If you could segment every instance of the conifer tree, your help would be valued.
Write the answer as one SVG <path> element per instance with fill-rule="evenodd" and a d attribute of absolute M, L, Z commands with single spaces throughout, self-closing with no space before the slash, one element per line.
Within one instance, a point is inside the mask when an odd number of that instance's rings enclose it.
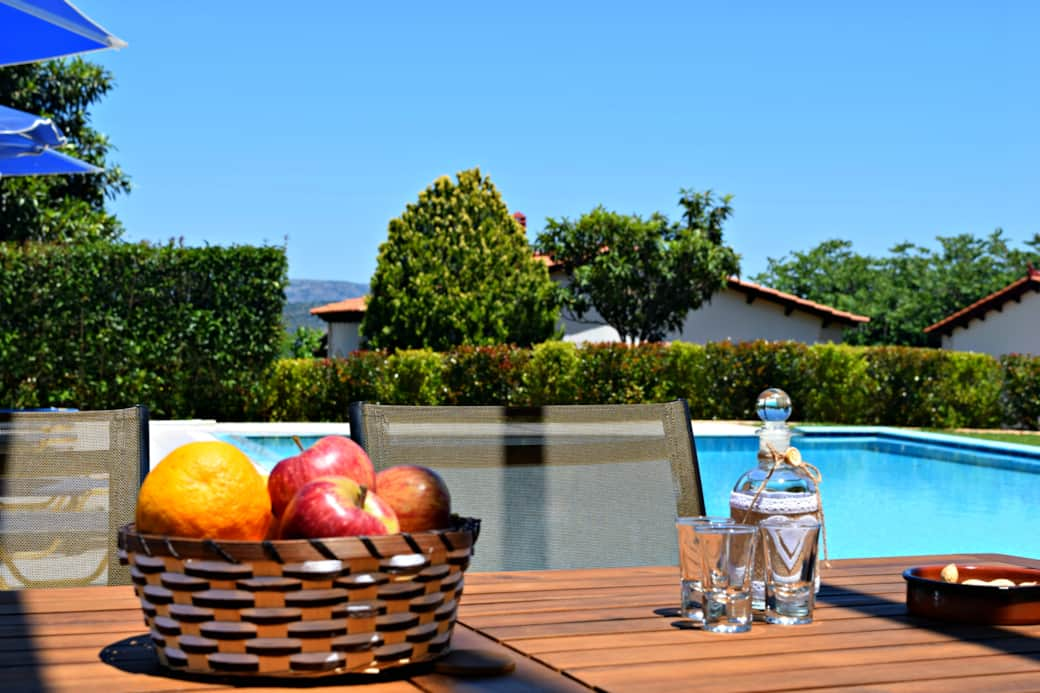
<path fill-rule="evenodd" d="M 390 221 L 387 240 L 381 245 L 361 333 L 369 348 L 428 348 L 440 351 L 457 345 L 532 344 L 552 338 L 558 314 L 555 286 L 544 264 L 534 258 L 523 227 L 511 215 L 492 182 L 476 168 L 458 173 L 455 181 L 446 176 L 439 178 L 408 205 L 401 216 Z"/>

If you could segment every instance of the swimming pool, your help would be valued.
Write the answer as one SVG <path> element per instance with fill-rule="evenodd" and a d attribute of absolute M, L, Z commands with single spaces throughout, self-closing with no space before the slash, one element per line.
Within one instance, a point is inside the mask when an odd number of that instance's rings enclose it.
<path fill-rule="evenodd" d="M 822 488 L 830 558 L 970 552 L 994 552 L 1040 557 L 1040 534 L 1035 523 L 1040 507 L 1040 449 L 986 444 L 947 436 L 845 428 L 810 430 L 792 439 L 806 460 L 820 468 L 824 481 Z M 728 515 L 728 495 L 737 478 L 754 463 L 758 440 L 753 436 L 697 435 L 696 444 L 708 514 Z M 259 465 L 269 471 L 280 459 L 297 453 L 296 445 L 289 436 L 219 433 L 217 437 L 237 445 Z M 315 442 L 316 436 L 300 437 L 304 447 Z"/>
<path fill-rule="evenodd" d="M 1040 533 L 1036 525 L 1040 492 L 1040 452 L 1012 451 L 938 440 L 949 436 L 931 436 L 919 439 L 895 435 L 796 435 L 791 442 L 802 452 L 803 458 L 820 468 L 824 480 L 821 488 L 831 558 L 970 552 L 988 552 L 1040 556 Z M 708 514 L 728 514 L 728 494 L 737 478 L 756 461 L 757 438 L 698 437 L 696 442 Z"/>

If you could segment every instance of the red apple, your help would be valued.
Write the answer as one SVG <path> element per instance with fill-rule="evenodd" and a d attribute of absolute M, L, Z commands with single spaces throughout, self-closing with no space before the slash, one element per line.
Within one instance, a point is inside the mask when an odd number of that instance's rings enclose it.
<path fill-rule="evenodd" d="M 271 499 L 272 511 L 276 517 L 281 517 L 290 501 L 303 485 L 314 479 L 325 476 L 344 476 L 367 488 L 375 487 L 375 472 L 373 464 L 365 451 L 350 439 L 342 436 L 327 436 L 320 439 L 310 447 L 296 455 L 282 460 L 275 465 L 268 478 L 268 491 Z"/>
<path fill-rule="evenodd" d="M 379 495 L 395 512 L 400 525 L 400 530 L 406 532 L 415 532 L 448 527 L 451 523 L 451 501 L 449 489 L 439 474 L 429 468 L 415 465 L 397 465 L 380 471 L 376 477 L 376 487 L 379 491 Z"/>
<path fill-rule="evenodd" d="M 282 539 L 384 535 L 397 530 L 397 520 L 389 506 L 352 480 L 346 477 L 327 476 L 312 480 L 303 485 L 287 506 L 281 521 L 280 534 Z"/>
<path fill-rule="evenodd" d="M 398 519 L 395 512 L 391 506 L 374 491 L 368 491 L 364 498 L 363 509 L 368 513 L 378 518 L 385 526 L 388 534 L 395 534 L 401 531 Z"/>

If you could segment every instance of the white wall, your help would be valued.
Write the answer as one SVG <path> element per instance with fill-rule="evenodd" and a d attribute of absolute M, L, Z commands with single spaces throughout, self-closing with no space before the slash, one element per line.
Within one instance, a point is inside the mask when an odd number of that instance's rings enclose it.
<path fill-rule="evenodd" d="M 976 352 L 999 356 L 1011 353 L 1020 353 L 1040 355 L 1040 294 L 1032 291 L 1021 296 L 1021 303 L 1010 301 L 1004 303 L 1000 312 L 990 311 L 985 314 L 985 320 L 972 319 L 965 327 L 956 327 L 951 335 L 942 337 L 942 348 L 951 350 Z"/>
<path fill-rule="evenodd" d="M 332 322 L 329 326 L 328 355 L 332 357 L 347 357 L 354 351 L 360 348 L 359 323 L 355 322 L 350 323 Z"/>
<path fill-rule="evenodd" d="M 727 288 L 712 297 L 711 301 L 688 315 L 681 332 L 668 334 L 668 340 L 701 343 L 729 340 L 736 342 L 760 339 L 775 341 L 791 340 L 809 344 L 829 342 L 840 343 L 842 339 L 843 325 L 832 322 L 827 328 L 823 328 L 823 318 L 797 309 L 785 316 L 785 306 L 758 297 L 749 305 L 744 293 Z"/>
<path fill-rule="evenodd" d="M 762 339 L 772 341 L 792 340 L 809 344 L 830 342 L 841 343 L 843 326 L 834 322 L 824 329 L 823 318 L 797 310 L 786 316 L 784 306 L 758 297 L 749 305 L 745 294 L 731 289 L 724 289 L 696 311 L 688 315 L 680 332 L 669 332 L 665 339 L 669 341 L 681 341 L 701 344 L 729 340 L 736 342 Z M 581 322 L 561 320 L 566 335 L 564 339 L 575 343 L 620 341 L 615 329 L 605 325 L 599 315 L 592 310 Z"/>

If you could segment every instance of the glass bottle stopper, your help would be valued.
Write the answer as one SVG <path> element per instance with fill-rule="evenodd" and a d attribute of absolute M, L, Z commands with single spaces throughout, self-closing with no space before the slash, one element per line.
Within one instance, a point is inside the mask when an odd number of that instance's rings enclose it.
<path fill-rule="evenodd" d="M 760 419 L 768 425 L 777 422 L 786 422 L 790 416 L 792 411 L 791 399 L 784 391 L 778 388 L 770 388 L 759 394 L 756 404 L 757 413 Z"/>

